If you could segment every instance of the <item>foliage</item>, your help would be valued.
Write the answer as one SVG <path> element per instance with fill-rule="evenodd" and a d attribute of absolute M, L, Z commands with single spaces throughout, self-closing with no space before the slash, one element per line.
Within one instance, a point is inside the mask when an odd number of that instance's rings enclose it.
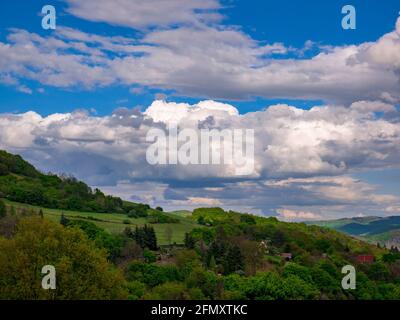
<path fill-rule="evenodd" d="M 60 225 L 37 217 L 20 219 L 16 235 L 11 239 L 0 239 L 0 299 L 119 299 L 128 297 L 124 287 L 124 280 L 121 274 L 107 262 L 104 252 L 94 247 L 81 230 L 69 228 L 64 228 Z M 57 276 L 57 290 L 43 290 L 41 286 L 42 277 L 41 270 L 44 265 L 52 265 L 56 268 Z"/>
<path fill-rule="evenodd" d="M 146 248 L 143 252 L 143 257 L 145 262 L 148 263 L 152 263 L 156 262 L 157 258 L 156 254 L 153 252 L 147 249 Z"/>
<path fill-rule="evenodd" d="M 126 276 L 129 281 L 139 281 L 145 284 L 150 287 L 154 287 L 169 281 L 181 281 L 182 279 L 181 275 L 177 267 L 173 266 L 160 266 L 139 261 L 136 261 L 129 264 L 126 272 Z"/>
<path fill-rule="evenodd" d="M 116 213 L 123 212 L 128 213 L 134 207 L 140 208 L 145 205 L 136 204 L 124 202 L 118 197 L 107 196 L 98 189 L 93 190 L 83 182 L 79 181 L 73 177 L 65 176 L 59 176 L 52 174 L 44 174 L 38 171 L 30 164 L 17 155 L 13 155 L 0 150 L 0 195 L 8 200 L 51 208 L 66 210 L 72 210 L 93 212 Z"/>
<path fill-rule="evenodd" d="M 19 157 L 0 152 L 0 195 L 5 197 L 5 206 L 0 202 L 0 260 L 0 299 L 107 299 L 124 298 L 133 299 L 369 299 L 400 299 L 400 255 L 397 249 L 387 250 L 323 227 L 279 221 L 275 218 L 266 218 L 215 208 L 201 208 L 194 210 L 192 216 L 184 218 L 152 209 L 148 205 L 125 202 L 118 198 L 106 196 L 98 189 L 92 190 L 86 185 L 73 178 L 42 174 Z M 48 264 L 55 265 L 57 272 L 57 291 L 41 290 L 41 267 Z M 342 267 L 349 264 L 355 266 L 357 271 L 357 290 L 342 290 Z M 49 210 L 9 202 L 10 199 L 31 204 L 63 209 L 56 214 L 49 214 Z M 372 263 L 360 263 L 356 257 L 361 254 L 372 255 L 376 260 Z M 96 212 L 85 216 L 79 212 L 60 213 L 69 208 Z M 105 231 L 103 225 L 120 223 L 120 229 Z M 180 237 L 185 246 L 175 244 L 177 231 L 182 226 Z M 282 253 L 291 253 L 292 260 L 282 259 Z M 60 220 L 61 224 L 49 222 L 48 218 Z M 128 215 L 131 227 L 123 225 Z M 127 214 L 117 216 L 106 212 Z"/>
<path fill-rule="evenodd" d="M 132 235 L 132 236 L 136 242 L 138 244 L 143 248 L 147 248 L 151 250 L 157 250 L 158 246 L 157 245 L 157 240 L 155 232 L 153 227 L 145 225 L 143 226 L 145 227 L 137 227 Z"/>
<path fill-rule="evenodd" d="M 167 214 L 160 212 L 153 212 L 149 217 L 148 221 L 152 224 L 165 224 L 170 223 L 168 224 L 179 223 L 180 221 L 180 220 L 176 218 L 172 217 Z"/>
<path fill-rule="evenodd" d="M 108 257 L 111 261 L 115 261 L 121 254 L 121 250 L 125 242 L 123 238 L 118 236 L 112 235 L 97 226 L 91 222 L 79 220 L 72 220 L 68 222 L 67 226 L 71 228 L 78 228 L 84 232 L 90 240 L 94 241 L 95 245 L 99 248 L 104 248 L 107 252 Z"/>

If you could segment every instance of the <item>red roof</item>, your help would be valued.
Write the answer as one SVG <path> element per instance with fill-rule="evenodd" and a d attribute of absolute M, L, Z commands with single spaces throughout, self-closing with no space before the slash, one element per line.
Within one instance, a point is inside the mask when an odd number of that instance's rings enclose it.
<path fill-rule="evenodd" d="M 360 255 L 358 256 L 357 257 L 357 261 L 363 263 L 367 263 L 365 262 L 369 263 L 374 262 L 374 258 L 375 259 L 373 255 Z"/>

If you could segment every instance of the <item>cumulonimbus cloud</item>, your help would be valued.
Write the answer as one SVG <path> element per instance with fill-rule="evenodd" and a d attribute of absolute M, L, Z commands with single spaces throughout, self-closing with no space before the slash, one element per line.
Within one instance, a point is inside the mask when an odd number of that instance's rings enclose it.
<path fill-rule="evenodd" d="M 43 117 L 34 112 L 0 115 L 0 148 L 22 154 L 45 171 L 70 172 L 94 185 L 107 186 L 119 186 L 122 180 L 132 184 L 147 182 L 163 185 L 164 195 L 178 206 L 186 202 L 192 206 L 196 199 L 208 199 L 209 203 L 219 203 L 239 206 L 245 196 L 248 207 L 262 208 L 273 203 L 282 207 L 298 205 L 311 206 L 354 206 L 362 204 L 383 210 L 396 207 L 399 201 L 395 195 L 376 194 L 375 187 L 360 183 L 349 176 L 353 173 L 377 169 L 398 168 L 400 156 L 400 122 L 399 111 L 392 105 L 380 102 L 362 101 L 354 103 L 350 107 L 332 106 L 315 107 L 305 110 L 286 105 L 276 105 L 261 111 L 240 115 L 233 106 L 212 101 L 205 101 L 195 104 L 175 103 L 157 100 L 143 112 L 136 109 L 118 109 L 111 116 L 97 117 L 84 112 L 51 115 Z M 194 165 L 152 166 L 146 160 L 146 151 L 150 144 L 146 139 L 147 132 L 152 128 L 165 129 L 171 120 L 179 120 L 180 128 L 202 129 L 255 129 L 255 173 L 247 177 L 236 177 L 232 172 L 232 165 Z M 297 207 L 297 211 L 320 213 Z M 246 192 L 251 192 L 251 197 L 246 197 Z"/>

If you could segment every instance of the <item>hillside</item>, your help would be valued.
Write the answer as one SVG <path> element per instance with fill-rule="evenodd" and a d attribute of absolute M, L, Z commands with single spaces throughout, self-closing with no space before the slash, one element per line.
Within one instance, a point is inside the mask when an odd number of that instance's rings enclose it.
<path fill-rule="evenodd" d="M 98 189 L 92 190 L 88 185 L 72 177 L 60 176 L 52 174 L 44 174 L 40 172 L 33 166 L 17 155 L 13 155 L 4 151 L 0 151 L 0 198 L 4 198 L 8 207 L 19 212 L 25 213 L 42 211 L 45 217 L 53 221 L 60 221 L 61 214 L 71 220 L 84 220 L 89 221 L 113 234 L 122 233 L 126 227 L 134 227 L 149 224 L 153 225 L 160 244 L 169 244 L 169 242 L 183 244 L 184 234 L 194 228 L 197 224 L 183 215 L 164 213 L 153 209 L 148 205 L 124 201 L 117 197 L 106 195 Z M 173 229 L 171 239 L 166 239 L 166 229 Z"/>
<path fill-rule="evenodd" d="M 340 231 L 350 235 L 355 236 L 370 242 L 378 242 L 390 247 L 394 245 L 395 246 L 400 247 L 400 216 L 391 216 L 389 217 L 363 217 L 349 218 L 334 220 L 321 221 L 309 222 L 312 224 L 326 227 Z"/>
<path fill-rule="evenodd" d="M 120 199 L 103 195 L 100 190 L 93 191 L 85 184 L 74 179 L 42 174 L 21 158 L 1 152 L 2 173 L 0 187 L 4 200 L 0 200 L 0 277 L 4 285 L 0 286 L 0 297 L 30 298 L 47 297 L 41 290 L 30 293 L 22 288 L 34 288 L 41 275 L 36 271 L 49 262 L 57 268 L 57 276 L 66 281 L 50 298 L 65 299 L 89 299 L 95 297 L 103 297 L 101 291 L 113 273 L 112 288 L 118 288 L 117 296 L 132 299 L 232 299 L 237 300 L 260 299 L 400 299 L 400 255 L 378 247 L 329 228 L 301 223 L 288 223 L 269 218 L 215 208 L 199 208 L 192 211 L 178 211 L 174 213 L 165 213 L 145 205 L 124 202 Z M 343 276 L 342 267 L 351 264 L 357 269 L 357 290 L 343 290 L 341 283 Z M 88 262 L 93 269 L 102 266 L 89 284 L 84 280 L 69 279 L 68 274 L 86 275 Z M 349 227 L 360 232 L 363 225 L 381 220 L 376 218 L 356 221 L 360 225 L 355 228 L 347 220 L 332 222 L 337 228 Z M 71 247 L 78 246 L 81 251 L 94 256 L 94 260 L 89 261 L 83 256 L 77 256 Z M 79 210 L 72 210 L 62 198 L 77 200 Z M 367 264 L 359 260 L 359 255 L 369 255 L 374 259 Z M 24 256 L 15 264 L 8 256 Z M 100 288 L 98 292 L 85 288 L 86 284 Z M 113 207 L 104 206 L 103 199 L 110 199 Z M 94 202 L 103 211 L 95 212 Z M 388 230 L 376 225 L 375 231 Z"/>
<path fill-rule="evenodd" d="M 79 181 L 73 177 L 65 176 L 58 176 L 54 174 L 44 174 L 35 169 L 33 166 L 17 155 L 13 155 L 4 151 L 0 151 L 0 198 L 5 198 L 11 201 L 57 209 L 99 212 L 106 212 L 110 213 L 123 212 L 127 213 L 134 209 L 142 210 L 144 206 L 139 204 L 123 201 L 119 197 L 107 196 L 98 189 L 93 190 L 83 182 Z"/>

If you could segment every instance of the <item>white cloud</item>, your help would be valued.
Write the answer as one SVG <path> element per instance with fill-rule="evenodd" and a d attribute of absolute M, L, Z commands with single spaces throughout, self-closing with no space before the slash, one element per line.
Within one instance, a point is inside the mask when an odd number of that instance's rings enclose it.
<path fill-rule="evenodd" d="M 32 89 L 30 89 L 30 88 L 23 85 L 21 85 L 17 87 L 17 90 L 20 92 L 31 95 L 32 93 Z"/>
<path fill-rule="evenodd" d="M 69 5 L 67 11 L 76 16 L 87 20 L 99 22 L 105 22 L 113 25 L 129 27 L 140 29 L 151 27 L 167 27 L 179 24 L 198 24 L 204 22 L 217 21 L 222 18 L 215 10 L 220 8 L 220 3 L 216 0 L 188 0 L 184 1 L 178 0 L 116 0 L 112 1 L 104 0 L 87 0 L 83 1 L 77 0 L 65 0 Z"/>
<path fill-rule="evenodd" d="M 387 34 L 382 37 L 376 42 L 368 46 L 362 51 L 361 55 L 367 60 L 387 68 L 393 68 L 400 69 L 400 33 L 399 31 L 400 19 L 397 20 L 396 27 L 398 29 L 393 32 Z"/>
<path fill-rule="evenodd" d="M 169 102 L 158 100 L 153 102 L 151 106 L 146 110 L 144 114 L 156 122 L 162 122 L 166 123 L 175 122 L 179 122 L 185 119 L 185 122 L 192 121 L 196 122 L 206 120 L 211 115 L 214 117 L 223 118 L 227 116 L 238 116 L 239 114 L 238 110 L 231 105 L 209 100 L 199 102 L 198 104 L 192 105 L 185 103 L 179 103 Z"/>
<path fill-rule="evenodd" d="M 136 160 L 128 158 L 134 149 L 144 154 L 149 144 L 144 140 L 148 129 L 155 126 L 162 127 L 171 121 L 179 121 L 182 128 L 192 128 L 198 130 L 205 125 L 209 128 L 218 128 L 254 129 L 256 142 L 255 155 L 257 176 L 269 178 L 301 177 L 331 175 L 342 175 L 354 170 L 397 166 L 400 155 L 400 124 L 395 121 L 398 111 L 388 104 L 369 102 L 358 102 L 347 108 L 335 106 L 315 107 L 308 111 L 285 105 L 272 106 L 264 111 L 255 112 L 239 116 L 237 110 L 233 106 L 212 101 L 203 101 L 193 105 L 161 101 L 155 101 L 143 114 L 136 110 L 119 109 L 112 116 L 96 117 L 83 112 L 78 112 L 63 115 L 59 114 L 43 117 L 33 112 L 20 115 L 7 115 L 0 117 L 1 134 L 0 141 L 5 147 L 35 147 L 35 139 L 44 139 L 58 148 L 68 145 L 72 148 L 88 148 L 130 163 Z M 173 170 L 158 169 L 159 174 L 165 174 L 169 177 L 204 177 L 208 176 L 231 177 L 227 169 L 212 166 L 196 170 L 196 166 L 186 166 Z M 389 118 L 375 116 L 374 111 L 383 111 L 389 113 Z M 142 175 L 141 169 L 135 175 Z"/>
<path fill-rule="evenodd" d="M 292 178 L 274 181 L 267 181 L 266 186 L 273 188 L 295 188 L 307 192 L 311 192 L 314 196 L 336 204 L 347 204 L 368 203 L 372 205 L 381 205 L 390 204 L 398 200 L 400 197 L 388 194 L 375 194 L 377 187 L 362 181 L 355 179 L 350 176 L 338 176 L 334 177 L 323 177 L 301 178 Z"/>
<path fill-rule="evenodd" d="M 386 208 L 385 207 L 385 212 L 387 212 L 387 213 L 392 215 L 396 215 L 400 214 L 400 205 L 393 205 L 395 206 L 390 206 Z"/>
<path fill-rule="evenodd" d="M 115 84 L 173 90 L 182 95 L 234 100 L 257 96 L 269 98 L 304 99 L 321 99 L 332 102 L 349 104 L 361 100 L 383 100 L 393 104 L 400 101 L 399 73 L 400 63 L 399 57 L 400 34 L 396 31 L 386 34 L 375 42 L 325 49 L 312 58 L 285 59 L 285 54 L 293 50 L 280 43 L 270 44 L 257 41 L 238 29 L 220 25 L 201 24 L 197 25 L 179 25 L 174 28 L 148 30 L 136 38 L 99 36 L 60 26 L 51 36 L 45 37 L 22 30 L 12 30 L 6 42 L 0 42 L 0 78 L 17 83 L 19 79 L 31 79 L 48 86 L 93 88 Z M 135 12 L 132 7 L 126 8 L 127 0 L 115 4 L 107 0 L 107 4 L 130 13 Z M 275 59 L 271 54 L 283 54 L 283 59 Z M 106 4 L 102 1 L 97 7 L 102 11 Z M 97 2 L 89 1 L 87 5 L 94 6 Z M 87 4 L 80 1 L 82 8 Z M 85 10 L 89 15 L 91 10 Z M 106 11 L 107 16 L 112 16 Z"/>
<path fill-rule="evenodd" d="M 0 148 L 21 154 L 45 171 L 66 172 L 71 173 L 95 186 L 105 186 L 105 190 L 129 198 L 134 195 L 143 202 L 148 201 L 167 207 L 181 208 L 185 206 L 192 208 L 197 205 L 222 205 L 227 208 L 260 213 L 276 213 L 276 209 L 286 209 L 298 212 L 308 212 L 333 217 L 353 212 L 371 214 L 393 211 L 400 201 L 398 196 L 380 192 L 380 187 L 352 178 L 353 173 L 377 169 L 398 168 L 400 156 L 400 135 L 399 112 L 390 105 L 377 102 L 356 102 L 349 108 L 334 106 L 315 107 L 310 110 L 304 110 L 285 105 L 276 105 L 262 111 L 239 115 L 233 106 L 212 101 L 203 101 L 193 105 L 161 101 L 155 101 L 145 112 L 120 108 L 109 116 L 99 117 L 83 111 L 65 114 L 55 114 L 43 117 L 34 112 L 17 115 L 0 114 Z M 146 140 L 147 131 L 154 127 L 163 128 L 171 119 L 180 120 L 179 127 L 199 130 L 204 126 L 217 129 L 233 128 L 238 129 L 254 128 L 256 141 L 255 156 L 256 175 L 238 178 L 233 174 L 232 165 L 198 165 L 150 166 L 146 160 L 146 151 L 150 144 Z M 157 191 L 150 200 L 147 196 L 153 189 Z M 142 185 L 146 187 L 144 192 L 139 192 Z M 376 111 L 384 113 L 376 116 Z"/>
<path fill-rule="evenodd" d="M 312 213 L 314 212 L 296 211 L 288 209 L 278 209 L 277 212 L 278 213 L 280 218 L 284 220 L 292 221 L 292 220 L 296 221 L 309 220 L 314 220 L 322 218 L 322 216 L 318 214 Z"/>
<path fill-rule="evenodd" d="M 221 201 L 217 199 L 208 198 L 198 197 L 188 197 L 188 201 L 187 204 L 197 206 L 197 207 L 202 206 L 202 207 L 209 206 L 218 206 L 222 205 Z M 186 205 L 186 202 L 185 203 Z"/>

